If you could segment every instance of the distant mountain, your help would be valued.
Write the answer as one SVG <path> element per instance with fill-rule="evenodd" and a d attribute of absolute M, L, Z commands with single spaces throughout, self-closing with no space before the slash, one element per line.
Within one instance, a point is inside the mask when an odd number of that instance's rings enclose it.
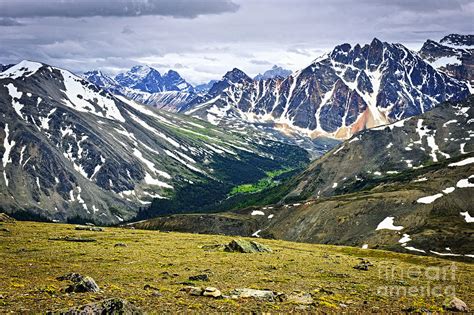
<path fill-rule="evenodd" d="M 127 72 L 118 74 L 115 78 L 115 80 L 120 86 L 149 93 L 154 93 L 170 91 L 187 92 L 193 92 L 193 87 L 182 78 L 176 71 L 170 70 L 162 76 L 157 69 L 147 66 L 134 66 Z"/>
<path fill-rule="evenodd" d="M 299 168 L 309 161 L 305 150 L 278 141 L 270 135 L 255 129 L 246 131 L 252 136 L 245 135 L 240 131 L 217 129 L 202 121 L 149 108 L 135 103 L 122 96 L 115 96 L 91 83 L 65 70 L 36 62 L 23 61 L 0 74 L 0 107 L 3 114 L 0 118 L 0 151 L 2 158 L 0 169 L 0 210 L 18 218 L 110 224 L 133 218 L 140 212 L 140 218 L 146 218 L 147 208 L 153 202 L 155 211 L 185 211 L 209 210 L 226 198 L 233 187 L 248 182 L 255 182 L 267 176 L 266 172 L 272 172 L 286 168 Z M 109 82 L 102 74 L 96 73 L 104 84 Z M 145 88 L 152 88 L 145 82 Z M 151 76 L 146 82 L 152 82 Z"/>
<path fill-rule="evenodd" d="M 452 34 L 443 38 L 438 42 L 431 40 L 426 41 L 419 52 L 421 57 L 431 64 L 434 68 L 438 69 L 459 80 L 469 82 L 471 90 L 471 94 L 474 89 L 474 35 L 466 35 Z"/>
<path fill-rule="evenodd" d="M 194 89 L 196 93 L 207 93 L 209 90 L 213 85 L 213 84 L 217 82 L 217 80 L 212 80 L 207 83 L 201 84 L 195 86 Z"/>
<path fill-rule="evenodd" d="M 246 202 L 241 209 L 214 214 L 186 215 L 157 218 L 133 224 L 140 228 L 162 229 L 198 233 L 220 233 L 273 238 L 315 243 L 345 245 L 392 250 L 416 254 L 455 257 L 469 259 L 474 258 L 474 247 L 472 243 L 474 216 L 474 134 L 472 126 L 474 122 L 474 95 L 459 103 L 444 103 L 421 115 L 398 121 L 393 124 L 362 131 L 311 163 L 307 169 L 279 186 L 254 194 L 243 194 L 241 198 Z M 203 227 L 201 222 L 213 222 Z"/>
<path fill-rule="evenodd" d="M 290 70 L 283 69 L 283 68 L 276 65 L 274 65 L 271 69 L 266 71 L 262 74 L 257 74 L 259 75 L 255 76 L 254 80 L 265 80 L 275 78 L 279 78 L 284 79 L 288 77 L 288 76 L 292 74 L 292 71 Z"/>
<path fill-rule="evenodd" d="M 181 77 L 177 71 L 170 70 L 162 76 L 157 69 L 146 66 L 134 66 L 129 71 L 119 74 L 113 78 L 97 70 L 86 72 L 82 75 L 86 80 L 114 94 L 123 95 L 142 104 L 151 105 L 158 108 L 162 108 L 172 112 L 178 111 L 181 106 L 189 102 L 195 97 L 194 88 Z"/>
<path fill-rule="evenodd" d="M 228 120 L 267 123 L 272 122 L 280 131 L 301 133 L 311 137 L 324 136 L 345 139 L 361 130 L 378 126 L 426 112 L 445 100 L 460 100 L 466 98 L 469 94 L 467 85 L 435 69 L 418 55 L 400 44 L 391 44 L 375 39 L 365 46 L 344 44 L 337 46 L 332 52 L 317 59 L 309 66 L 292 74 L 285 79 L 277 78 L 255 81 L 237 69 L 230 71 L 209 90 L 208 94 L 194 100 L 180 109 L 188 114 L 208 121 L 214 124 L 227 124 Z"/>

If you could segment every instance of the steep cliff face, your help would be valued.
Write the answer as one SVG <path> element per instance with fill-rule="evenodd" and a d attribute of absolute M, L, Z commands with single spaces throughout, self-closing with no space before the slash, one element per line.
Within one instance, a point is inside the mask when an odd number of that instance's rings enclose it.
<path fill-rule="evenodd" d="M 469 85 L 471 92 L 474 91 L 474 35 L 467 35 L 451 34 L 443 38 L 438 42 L 431 40 L 427 40 L 422 47 L 419 53 L 421 57 L 431 64 L 435 68 L 459 80 L 467 82 Z"/>
<path fill-rule="evenodd" d="M 314 137 L 321 135 L 344 139 L 363 129 L 381 125 L 426 112 L 441 102 L 448 100 L 461 100 L 469 94 L 466 84 L 454 79 L 435 69 L 415 53 L 399 44 L 391 44 L 374 39 L 370 44 L 362 46 L 345 44 L 338 46 L 329 54 L 319 58 L 306 68 L 296 72 L 285 79 L 275 78 L 266 80 L 254 81 L 237 69 L 231 70 L 233 80 L 225 78 L 214 87 L 207 96 L 195 100 L 183 109 L 187 114 L 201 118 L 217 125 L 230 119 L 234 120 L 239 119 L 252 122 L 273 122 L 281 129 L 289 129 Z"/>

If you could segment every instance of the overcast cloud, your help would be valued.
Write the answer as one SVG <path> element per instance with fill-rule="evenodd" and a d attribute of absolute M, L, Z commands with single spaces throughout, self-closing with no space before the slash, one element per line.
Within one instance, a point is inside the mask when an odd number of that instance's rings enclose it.
<path fill-rule="evenodd" d="M 474 0 L 286 0 L 108 0 L 104 1 L 78 0 L 0 0 L 0 63 L 15 63 L 23 59 L 36 60 L 80 72 L 98 68 L 113 74 L 137 64 L 148 64 L 162 71 L 172 68 L 177 70 L 189 81 L 194 84 L 218 78 L 233 67 L 237 67 L 252 75 L 262 72 L 275 64 L 294 70 L 301 68 L 323 53 L 340 43 L 369 43 L 374 36 L 385 41 L 400 42 L 413 49 L 418 49 L 427 38 L 438 40 L 449 33 L 473 33 Z"/>

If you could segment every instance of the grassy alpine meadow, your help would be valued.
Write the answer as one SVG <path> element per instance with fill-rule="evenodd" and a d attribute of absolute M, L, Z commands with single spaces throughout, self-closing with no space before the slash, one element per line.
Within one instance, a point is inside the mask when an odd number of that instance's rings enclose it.
<path fill-rule="evenodd" d="M 196 311 L 200 313 L 219 312 L 288 312 L 292 311 L 357 312 L 422 311 L 443 312 L 442 306 L 454 295 L 472 306 L 473 300 L 472 276 L 474 265 L 445 259 L 416 256 L 376 250 L 367 250 L 349 247 L 307 244 L 263 239 L 257 240 L 273 249 L 272 253 L 229 253 L 211 246 L 228 243 L 234 238 L 227 236 L 172 233 L 107 227 L 104 232 L 77 231 L 74 225 L 26 222 L 2 223 L 0 234 L 0 313 L 39 313 L 66 308 L 114 297 L 126 299 L 148 313 Z M 310 294 L 310 302 L 302 303 L 292 300 L 271 302 L 245 298 L 230 298 L 216 299 L 205 296 L 192 296 L 181 289 L 189 285 L 218 288 L 225 297 L 236 288 L 268 289 L 286 294 Z M 101 289 L 100 293 L 65 293 L 68 282 L 55 279 L 71 271 L 92 277 Z M 66 236 L 96 239 L 96 242 L 71 242 L 56 240 Z M 189 276 L 207 274 L 210 281 L 190 281 Z M 369 262 L 368 271 L 352 268 L 361 263 L 363 259 Z"/>

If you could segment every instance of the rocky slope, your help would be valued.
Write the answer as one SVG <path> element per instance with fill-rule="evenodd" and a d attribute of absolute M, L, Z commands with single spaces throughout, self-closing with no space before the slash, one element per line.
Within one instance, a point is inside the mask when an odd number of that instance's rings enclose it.
<path fill-rule="evenodd" d="M 418 55 L 399 44 L 391 44 L 374 39 L 371 43 L 363 46 L 344 44 L 336 47 L 332 52 L 317 59 L 310 65 L 285 79 L 273 78 L 266 80 L 254 81 L 237 68 L 226 74 L 222 80 L 215 84 L 206 96 L 196 99 L 181 109 L 185 113 L 208 121 L 216 125 L 229 120 L 243 120 L 249 122 L 273 122 L 276 128 L 285 132 L 298 132 L 311 137 L 324 136 L 346 139 L 358 131 L 392 122 L 397 120 L 424 113 L 443 101 L 464 99 L 469 93 L 467 85 L 435 69 Z"/>
<path fill-rule="evenodd" d="M 267 237 L 307 242 L 351 245 L 372 248 L 383 248 L 398 251 L 469 259 L 474 258 L 474 247 L 472 243 L 474 235 L 473 189 L 474 185 L 474 134 L 472 126 L 474 122 L 474 96 L 461 103 L 445 103 L 422 115 L 405 119 L 393 124 L 363 131 L 343 143 L 312 163 L 304 172 L 280 186 L 246 198 L 256 203 L 265 198 L 268 204 L 227 213 L 202 215 L 201 217 L 181 215 L 169 217 L 163 217 L 135 224 L 136 227 L 184 231 L 229 233 L 241 235 Z M 201 228 L 201 222 L 213 222 L 209 226 Z"/>
<path fill-rule="evenodd" d="M 438 42 L 431 40 L 426 41 L 420 51 L 420 56 L 429 62 L 434 67 L 459 80 L 465 81 L 469 83 L 472 91 L 474 91 L 474 35 L 467 35 L 451 34 L 443 38 Z"/>
<path fill-rule="evenodd" d="M 65 70 L 35 62 L 23 61 L 0 74 L 0 106 L 3 114 L 0 118 L 2 163 L 0 181 L 0 209 L 17 217 L 67 221 L 92 221 L 104 223 L 116 223 L 134 217 L 140 208 L 148 207 L 152 200 L 163 198 L 169 206 L 185 192 L 199 200 L 195 208 L 210 206 L 218 202 L 221 195 L 199 196 L 200 192 L 217 186 L 224 196 L 233 186 L 255 181 L 266 176 L 265 172 L 287 167 L 296 169 L 308 161 L 307 153 L 302 149 L 276 141 L 255 129 L 250 137 L 234 131 L 223 132 L 202 121 L 158 111 L 139 105 L 122 97 L 116 97 Z"/>

